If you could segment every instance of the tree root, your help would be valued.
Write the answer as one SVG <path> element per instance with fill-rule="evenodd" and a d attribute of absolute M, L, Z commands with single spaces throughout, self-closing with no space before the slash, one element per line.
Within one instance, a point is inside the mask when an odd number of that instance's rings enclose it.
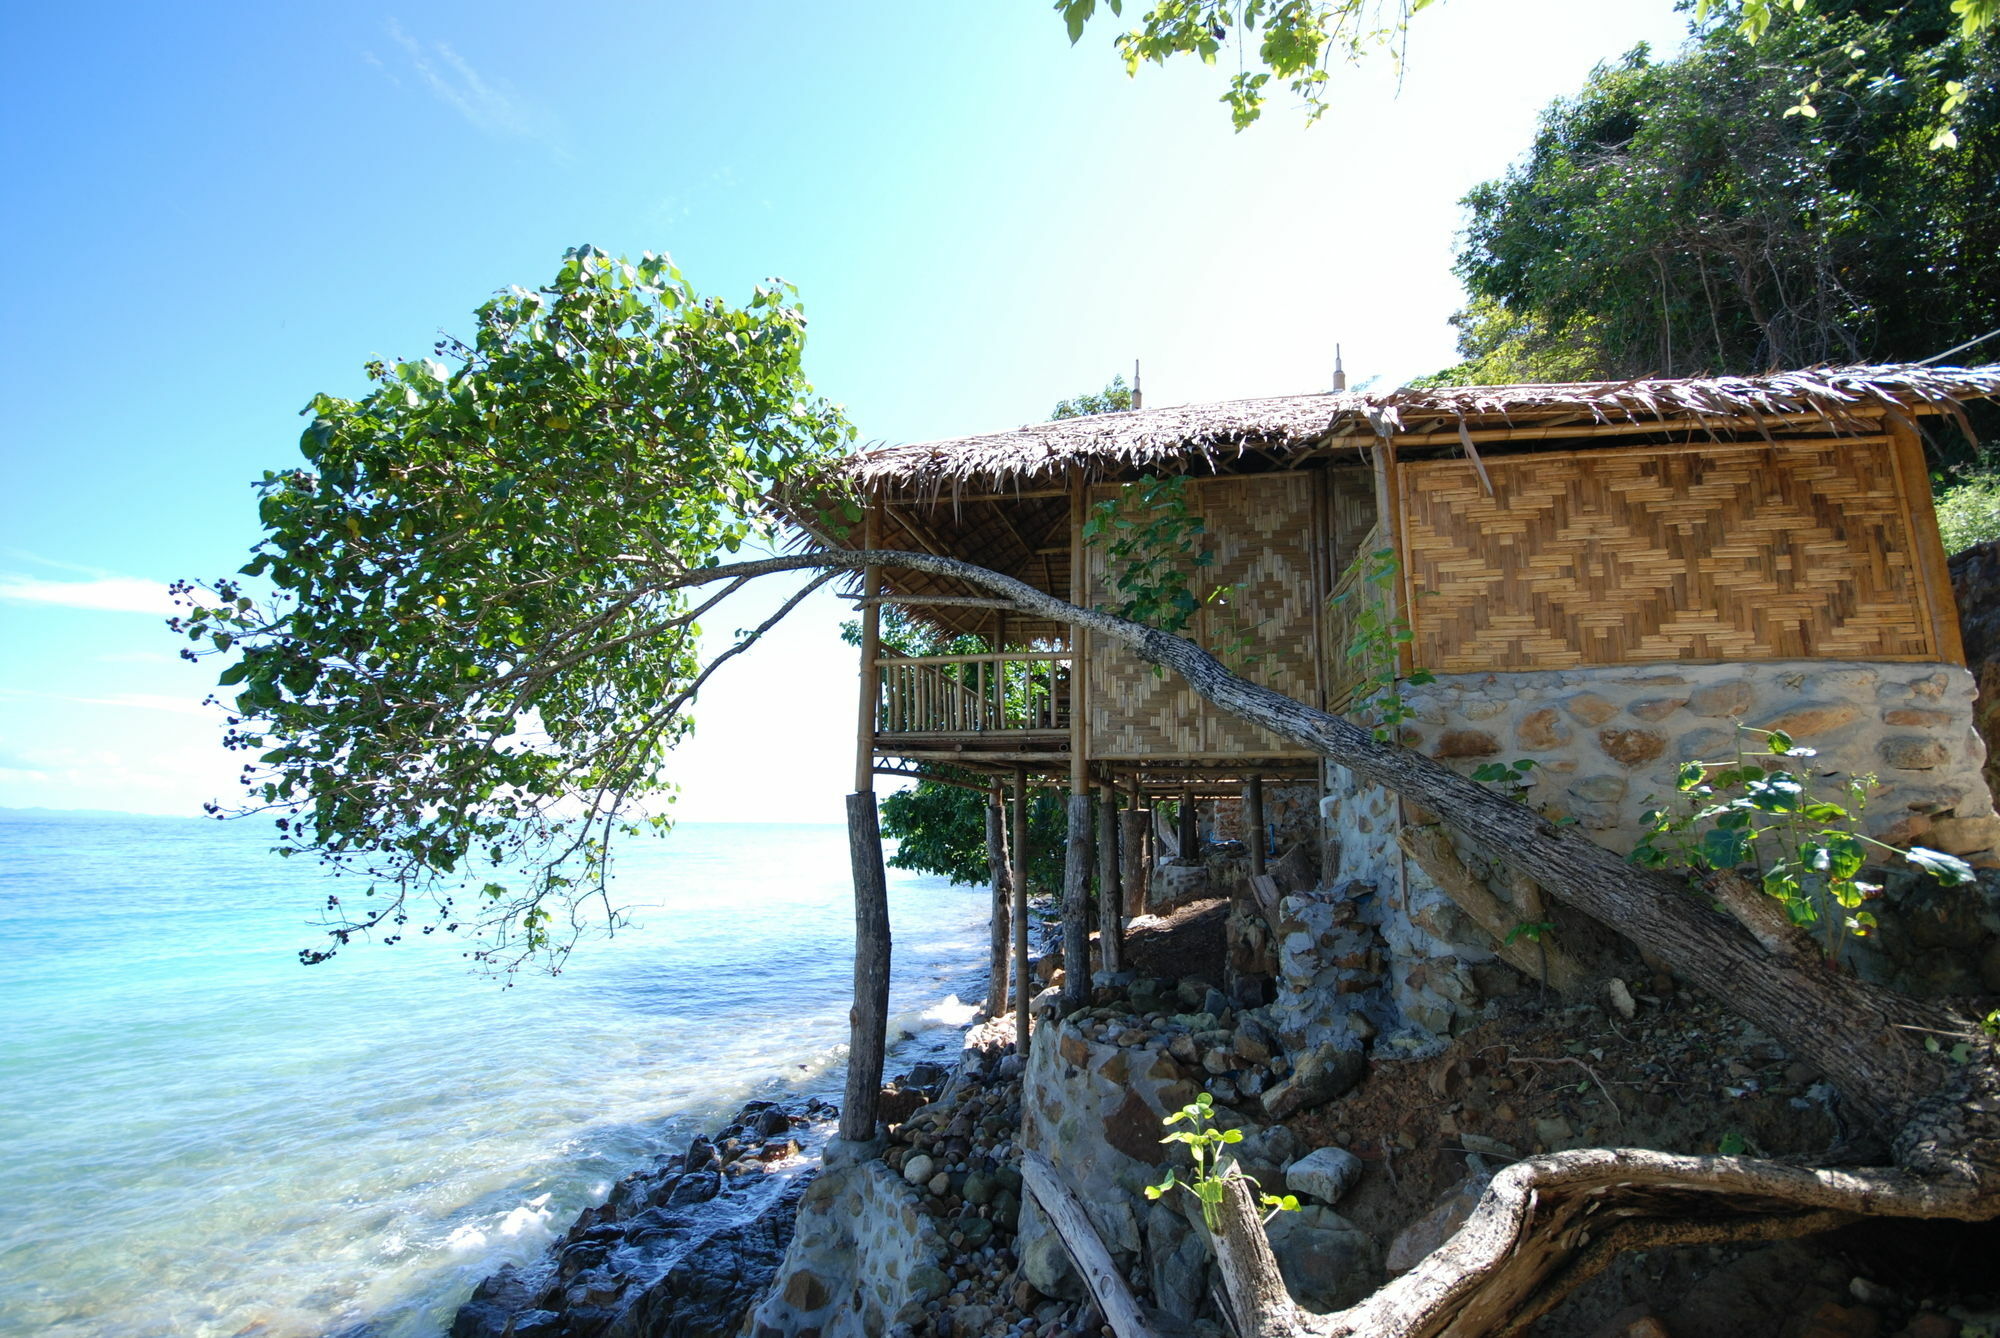
<path fill-rule="evenodd" d="M 1894 1169 L 1844 1171 L 1724 1156 L 1689 1156 L 1636 1149 L 1586 1149 L 1557 1153 L 1515 1164 L 1496 1175 L 1477 1209 L 1453 1238 L 1410 1271 L 1348 1310 L 1322 1317 L 1305 1313 L 1284 1292 L 1246 1191 L 1231 1193 L 1217 1256 L 1245 1338 L 1493 1338 L 1519 1333 L 1624 1251 L 1668 1245 L 1780 1239 L 1826 1231 L 1865 1216 L 1938 1217 L 1979 1220 L 2000 1216 L 2000 1194 L 1979 1178 L 1934 1178 Z"/>

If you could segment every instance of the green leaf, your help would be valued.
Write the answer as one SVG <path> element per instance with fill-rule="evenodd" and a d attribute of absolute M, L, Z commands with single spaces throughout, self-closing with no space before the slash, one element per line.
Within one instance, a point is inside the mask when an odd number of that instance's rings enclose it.
<path fill-rule="evenodd" d="M 1921 846 L 1909 848 L 1905 853 L 1905 858 L 1932 875 L 1945 885 L 1960 885 L 1972 882 L 1975 878 L 1974 870 L 1964 859 Z"/>

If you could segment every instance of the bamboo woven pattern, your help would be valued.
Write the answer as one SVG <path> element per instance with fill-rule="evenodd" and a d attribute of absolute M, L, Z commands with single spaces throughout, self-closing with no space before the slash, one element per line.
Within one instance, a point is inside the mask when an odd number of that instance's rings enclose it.
<path fill-rule="evenodd" d="M 1246 676 L 1287 693 L 1315 701 L 1319 689 L 1314 634 L 1314 491 L 1309 475 L 1284 474 L 1205 480 L 1191 485 L 1191 509 L 1205 520 L 1207 545 L 1215 554 L 1214 565 L 1197 572 L 1194 593 L 1202 598 L 1218 584 L 1247 586 L 1232 608 L 1220 613 L 1205 605 L 1189 632 L 1197 641 L 1212 647 L 1238 627 L 1248 632 L 1261 661 L 1247 668 Z M 1267 756 L 1306 755 L 1293 746 L 1212 710 L 1173 673 L 1163 677 L 1123 648 L 1093 643 L 1087 685 L 1087 754 L 1094 759 L 1171 759 L 1245 753 Z M 1109 602 L 1103 550 L 1087 549 L 1087 601 L 1094 605 Z M 1122 492 L 1119 486 L 1100 486 L 1091 490 L 1092 504 Z"/>
<path fill-rule="evenodd" d="M 1424 461 L 1401 465 L 1405 558 L 1413 587 L 1416 663 L 1439 672 L 1554 668 L 1648 662 L 1809 658 L 1930 659 L 1940 655 L 1920 597 L 1908 506 L 1886 438 L 1847 438 L 1658 452 L 1624 451 L 1488 459 L 1494 495 L 1488 496 L 1468 461 Z"/>

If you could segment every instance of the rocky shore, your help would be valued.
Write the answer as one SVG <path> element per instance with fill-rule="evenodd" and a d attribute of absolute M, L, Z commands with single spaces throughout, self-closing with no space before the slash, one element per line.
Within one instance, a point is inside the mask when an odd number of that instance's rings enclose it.
<path fill-rule="evenodd" d="M 450 1338 L 717 1338 L 737 1332 L 744 1314 L 771 1281 L 792 1237 L 797 1210 L 838 1111 L 817 1099 L 793 1106 L 759 1099 L 745 1104 L 725 1128 L 693 1140 L 685 1152 L 621 1179 L 602 1205 L 585 1209 L 540 1262 L 525 1268 L 506 1267 L 482 1282 L 455 1317 Z"/>

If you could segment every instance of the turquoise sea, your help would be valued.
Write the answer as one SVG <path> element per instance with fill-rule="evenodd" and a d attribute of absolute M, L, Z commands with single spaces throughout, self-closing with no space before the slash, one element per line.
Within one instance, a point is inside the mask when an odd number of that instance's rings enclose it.
<path fill-rule="evenodd" d="M 329 885 L 315 869 L 271 856 L 269 827 L 183 819 L 0 813 L 0 1263 L 0 1334 L 76 1338 L 438 1334 L 474 1282 L 503 1263 L 528 1259 L 622 1174 L 711 1126 L 751 1094 L 839 1096 L 851 977 L 852 915 L 844 830 L 836 826 L 689 825 L 627 847 L 616 890 L 639 924 L 579 948 L 562 976 L 522 975 L 510 989 L 467 972 L 462 944 L 442 935 L 351 949 L 322 967 L 296 963 Z M 894 1065 L 948 1050 L 981 993 L 986 893 L 892 871 Z"/>

